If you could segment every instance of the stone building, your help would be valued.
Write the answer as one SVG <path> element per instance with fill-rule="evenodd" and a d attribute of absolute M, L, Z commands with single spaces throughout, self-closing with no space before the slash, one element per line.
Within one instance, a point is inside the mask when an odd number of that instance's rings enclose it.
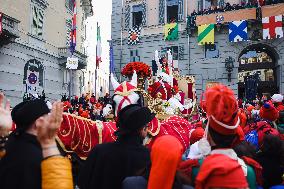
<path fill-rule="evenodd" d="M 69 77 L 69 72 L 66 68 L 67 57 L 72 56 L 69 50 L 70 40 L 70 33 L 72 25 L 73 7 L 74 0 L 27 0 L 23 1 L 11 0 L 0 0 L 0 12 L 3 16 L 2 19 L 3 31 L 0 35 L 0 91 L 4 91 L 7 96 L 12 102 L 12 106 L 23 99 L 23 95 L 28 92 L 41 94 L 43 90 L 49 100 L 59 99 L 62 94 L 68 94 L 70 85 L 72 88 L 71 95 L 78 95 L 82 92 L 84 72 L 82 71 L 86 66 L 86 57 L 83 45 L 85 38 L 85 19 L 93 14 L 91 0 L 76 0 L 77 12 L 77 36 L 75 54 L 73 55 L 79 59 L 79 64 L 78 69 L 73 71 L 72 77 Z M 73 79 L 73 84 L 69 81 Z"/>
<path fill-rule="evenodd" d="M 174 66 L 180 70 L 181 74 L 186 75 L 194 75 L 196 80 L 196 89 L 198 97 L 205 90 L 207 85 L 221 82 L 231 87 L 239 97 L 245 96 L 248 92 L 247 82 L 244 81 L 256 74 L 258 75 L 258 81 L 255 86 L 258 94 L 284 92 L 284 38 L 262 40 L 262 27 L 261 18 L 258 17 L 261 8 L 256 8 L 256 18 L 248 21 L 248 41 L 229 42 L 229 34 L 228 23 L 215 24 L 215 44 L 198 45 L 198 36 L 197 27 L 192 27 L 191 23 L 193 12 L 197 12 L 212 7 L 225 7 L 226 3 L 235 4 L 248 4 L 251 2 L 240 0 L 123 0 L 113 0 L 112 21 L 112 36 L 114 52 L 115 70 L 116 74 L 120 79 L 120 69 L 127 63 L 133 61 L 141 61 L 151 65 L 154 55 L 154 51 L 158 50 L 160 54 L 164 54 L 169 48 L 173 52 Z M 178 39 L 169 41 L 164 40 L 164 31 L 166 24 L 172 22 L 173 19 L 178 22 Z M 138 24 L 141 28 L 140 42 L 136 45 L 128 45 L 128 31 Z M 207 12 L 204 17 L 214 13 Z M 221 17 L 223 13 L 218 13 Z"/>

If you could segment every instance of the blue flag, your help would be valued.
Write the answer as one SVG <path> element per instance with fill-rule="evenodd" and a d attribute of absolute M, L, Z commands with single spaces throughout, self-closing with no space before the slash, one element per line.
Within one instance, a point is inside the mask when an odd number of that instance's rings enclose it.
<path fill-rule="evenodd" d="M 246 20 L 242 20 L 240 21 L 234 21 L 229 23 L 229 41 L 231 42 L 235 42 L 244 41 L 248 40 L 247 23 L 247 21 Z"/>
<path fill-rule="evenodd" d="M 113 49 L 113 45 L 111 41 L 110 44 L 110 49 L 109 54 L 110 58 L 109 56 L 110 60 L 110 65 L 109 70 L 110 68 L 110 73 L 114 73 L 114 64 Z"/>

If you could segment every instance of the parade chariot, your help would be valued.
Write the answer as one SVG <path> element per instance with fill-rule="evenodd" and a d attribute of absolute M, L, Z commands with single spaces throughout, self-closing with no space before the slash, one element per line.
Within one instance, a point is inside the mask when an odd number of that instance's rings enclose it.
<path fill-rule="evenodd" d="M 111 115 L 104 115 L 114 118 L 108 122 L 94 121 L 71 114 L 64 114 L 62 124 L 58 132 L 57 140 L 64 151 L 68 154 L 75 154 L 82 159 L 86 159 L 91 149 L 98 144 L 116 141 L 115 131 L 117 130 L 115 120 L 120 110 L 130 104 L 139 104 L 142 106 L 146 106 L 157 116 L 148 124 L 148 135 L 144 140 L 144 144 L 150 148 L 157 137 L 169 134 L 176 137 L 182 143 L 184 151 L 189 147 L 189 136 L 190 130 L 194 127 L 191 122 L 198 119 L 198 115 L 195 90 L 195 81 L 193 76 L 182 76 L 173 68 L 172 63 L 171 55 L 170 51 L 165 58 L 158 58 L 156 51 L 156 62 L 158 69 L 155 74 L 146 63 L 138 62 L 133 62 L 126 65 L 122 71 L 122 75 L 130 80 L 119 83 L 112 74 L 111 77 L 111 82 L 114 90 L 114 94 L 112 98 L 113 102 L 112 106 L 113 110 L 109 112 Z"/>

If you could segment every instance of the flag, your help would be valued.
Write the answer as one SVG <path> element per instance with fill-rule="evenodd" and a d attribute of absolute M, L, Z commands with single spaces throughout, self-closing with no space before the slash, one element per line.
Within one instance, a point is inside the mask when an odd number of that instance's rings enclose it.
<path fill-rule="evenodd" d="M 196 25 L 198 26 L 206 24 L 210 24 L 223 23 L 230 22 L 238 20 L 255 20 L 256 18 L 256 8 L 246 8 L 248 9 L 243 9 L 231 11 L 222 12 L 213 14 L 204 15 L 200 15 L 196 16 Z"/>
<path fill-rule="evenodd" d="M 277 15 L 279 16 L 274 16 L 266 17 L 262 18 L 263 30 L 263 39 L 270 39 L 281 38 L 283 37 L 282 20 L 282 15 Z"/>
<path fill-rule="evenodd" d="M 3 31 L 2 22 L 3 13 L 0 12 L 0 35 L 1 35 Z"/>
<path fill-rule="evenodd" d="M 135 45 L 139 43 L 140 39 L 141 31 L 141 27 L 135 27 L 130 29 L 129 28 L 128 35 L 129 33 L 128 38 L 128 45 Z"/>
<path fill-rule="evenodd" d="M 102 62 L 101 57 L 101 53 L 102 51 L 101 42 L 100 27 L 97 22 L 97 38 L 96 53 L 96 68 L 98 68 L 100 63 Z"/>
<path fill-rule="evenodd" d="M 232 42 L 244 41 L 248 40 L 247 23 L 247 21 L 246 20 L 243 20 L 239 21 L 234 21 L 229 23 L 229 41 Z"/>
<path fill-rule="evenodd" d="M 165 34 L 164 34 L 165 36 L 165 40 L 169 41 L 178 39 L 178 23 L 169 23 L 171 24 L 166 24 L 165 27 L 165 32 L 164 30 Z"/>
<path fill-rule="evenodd" d="M 214 24 L 210 24 L 208 25 L 204 25 L 198 26 L 198 45 L 213 44 L 214 44 Z"/>
<path fill-rule="evenodd" d="M 113 49 L 113 45 L 111 41 L 110 44 L 110 49 L 109 53 L 110 59 L 110 67 L 109 70 L 110 68 L 110 73 L 114 73 L 114 64 Z"/>
<path fill-rule="evenodd" d="M 74 51 L 75 53 L 76 41 L 76 17 L 77 13 L 76 4 L 76 0 L 74 0 L 73 13 L 72 22 L 72 26 L 70 34 L 71 35 L 70 40 L 71 38 L 70 47 L 70 51 L 73 56 Z"/>

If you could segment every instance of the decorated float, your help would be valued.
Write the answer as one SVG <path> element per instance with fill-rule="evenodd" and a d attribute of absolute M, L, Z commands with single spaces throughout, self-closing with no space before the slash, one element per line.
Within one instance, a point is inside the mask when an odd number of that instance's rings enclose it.
<path fill-rule="evenodd" d="M 147 106 L 156 116 L 148 126 L 148 135 L 143 143 L 150 148 L 157 137 L 169 134 L 176 137 L 182 143 L 184 151 L 189 147 L 189 133 L 193 126 L 190 121 L 197 120 L 198 113 L 196 104 L 195 85 L 194 77 L 190 76 L 183 76 L 179 75 L 178 71 L 173 68 L 171 52 L 168 50 L 166 57 L 159 57 L 157 50 L 155 53 L 155 61 L 158 69 L 154 73 L 148 65 L 142 62 L 132 62 L 126 65 L 122 70 L 122 75 L 128 80 L 120 83 L 111 74 L 111 81 L 114 91 L 112 108 L 107 106 L 108 109 L 103 111 L 105 116 L 115 117 L 109 122 L 93 121 L 70 114 L 64 114 L 62 124 L 58 132 L 58 141 L 63 150 L 68 153 L 76 153 L 81 159 L 85 159 L 92 148 L 98 144 L 115 141 L 116 139 L 115 133 L 116 129 L 115 118 L 121 109 L 131 104 L 139 104 L 142 106 Z M 113 116 L 108 115 L 110 112 Z"/>

